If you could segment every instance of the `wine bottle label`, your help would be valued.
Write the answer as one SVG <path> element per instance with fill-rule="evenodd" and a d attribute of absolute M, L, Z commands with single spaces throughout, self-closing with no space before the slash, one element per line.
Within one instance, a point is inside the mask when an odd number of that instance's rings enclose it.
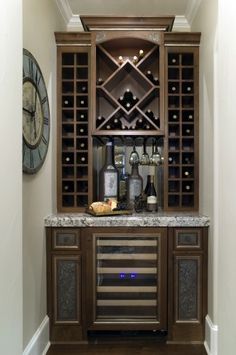
<path fill-rule="evenodd" d="M 116 172 L 105 172 L 104 175 L 104 197 L 108 197 L 117 196 L 118 184 L 118 177 Z"/>
<path fill-rule="evenodd" d="M 155 195 L 151 196 L 148 196 L 147 199 L 147 204 L 157 204 L 157 196 L 153 196 Z"/>
<path fill-rule="evenodd" d="M 132 180 L 132 181 L 129 187 L 129 196 L 130 200 L 134 200 L 135 198 L 135 196 L 139 196 L 141 194 L 142 186 L 142 181 L 140 180 Z"/>

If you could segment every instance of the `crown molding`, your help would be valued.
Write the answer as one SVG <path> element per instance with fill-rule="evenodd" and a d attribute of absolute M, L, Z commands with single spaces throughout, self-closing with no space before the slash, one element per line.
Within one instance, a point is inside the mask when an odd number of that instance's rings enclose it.
<path fill-rule="evenodd" d="M 192 24 L 195 16 L 200 5 L 202 1 L 203 0 L 191 0 L 190 2 L 189 0 L 186 11 L 185 16 L 190 26 L 190 28 Z"/>
<path fill-rule="evenodd" d="M 80 16 L 77 14 L 73 14 L 71 10 L 70 6 L 67 0 L 54 0 L 60 12 L 67 27 L 67 30 L 73 30 L 80 31 L 84 31 L 83 28 L 82 24 L 80 20 Z"/>
<path fill-rule="evenodd" d="M 186 17 L 184 16 L 176 16 L 175 19 L 173 26 L 173 30 L 171 31 L 176 32 L 186 32 L 190 31 L 190 25 Z"/>

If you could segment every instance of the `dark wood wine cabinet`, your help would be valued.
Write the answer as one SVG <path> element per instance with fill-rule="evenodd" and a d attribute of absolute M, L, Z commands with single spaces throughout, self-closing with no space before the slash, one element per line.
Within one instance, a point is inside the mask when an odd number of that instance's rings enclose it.
<path fill-rule="evenodd" d="M 85 17 L 81 19 L 87 32 L 73 33 L 55 33 L 58 51 L 57 77 L 58 89 L 58 180 L 58 211 L 67 212 L 84 211 L 93 200 L 98 198 L 96 191 L 96 172 L 93 165 L 96 160 L 96 149 L 92 149 L 94 136 L 101 142 L 106 137 L 140 137 L 145 138 L 154 137 L 164 137 L 164 210 L 181 211 L 198 211 L 198 178 L 199 174 L 198 159 L 198 90 L 198 53 L 201 34 L 171 32 L 174 17 L 158 18 L 133 18 Z M 129 106 L 123 103 L 122 98 L 128 88 L 135 98 Z"/>
<path fill-rule="evenodd" d="M 204 338 L 204 324 L 207 311 L 207 228 L 201 227 L 178 227 L 174 228 L 162 227 L 87 227 L 83 228 L 73 227 L 47 227 L 47 257 L 48 313 L 50 320 L 50 343 L 73 343 L 87 340 L 88 331 L 156 330 L 166 331 L 169 342 L 202 342 Z"/>

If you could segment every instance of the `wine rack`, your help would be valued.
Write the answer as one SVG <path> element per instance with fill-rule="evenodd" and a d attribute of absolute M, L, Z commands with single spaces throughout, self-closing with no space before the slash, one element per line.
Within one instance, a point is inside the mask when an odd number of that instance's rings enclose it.
<path fill-rule="evenodd" d="M 146 19 L 133 20 L 137 27 L 130 30 L 99 30 L 100 26 L 88 33 L 56 33 L 58 52 L 58 180 L 58 211 L 65 212 L 84 211 L 91 202 L 98 199 L 99 194 L 97 189 L 98 173 L 101 167 L 102 151 L 100 147 L 108 137 L 118 137 L 128 145 L 134 139 L 152 141 L 149 137 L 164 137 L 164 159 L 163 163 L 164 177 L 160 189 L 165 201 L 161 204 L 165 210 L 180 211 L 191 211 L 198 210 L 198 179 L 199 173 L 198 158 L 198 55 L 200 39 L 200 33 L 175 33 L 156 30 L 146 28 Z M 143 30 L 136 31 L 140 26 L 144 26 Z M 98 18 L 95 23 L 106 20 Z"/>
<path fill-rule="evenodd" d="M 93 135 L 115 135 L 117 136 L 126 134 L 131 135 L 164 135 L 164 128 L 162 100 L 162 92 L 160 88 L 162 77 L 160 68 L 161 64 L 160 54 L 161 50 L 159 45 L 142 39 L 126 38 L 113 39 L 97 45 L 96 52 L 96 110 L 93 131 Z"/>
<path fill-rule="evenodd" d="M 198 210 L 198 108 L 198 60 L 196 48 L 168 48 L 166 52 L 166 115 L 166 148 L 167 146 L 165 173 L 165 209 L 174 210 Z"/>
<path fill-rule="evenodd" d="M 89 202 L 89 158 L 89 128 L 90 106 L 90 50 L 89 46 L 77 47 L 66 47 L 60 46 L 61 36 L 57 33 L 56 38 L 58 45 L 58 120 L 58 195 L 58 211 L 75 211 L 84 210 Z"/>

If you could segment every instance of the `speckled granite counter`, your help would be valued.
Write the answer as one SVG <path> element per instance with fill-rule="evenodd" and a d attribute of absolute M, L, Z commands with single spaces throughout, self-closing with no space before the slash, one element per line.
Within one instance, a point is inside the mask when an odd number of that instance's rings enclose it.
<path fill-rule="evenodd" d="M 200 215 L 197 213 L 167 213 L 162 212 L 158 213 L 135 213 L 131 215 L 126 215 L 99 217 L 95 217 L 85 213 L 55 214 L 45 217 L 44 222 L 46 227 L 205 227 L 209 226 L 210 221 L 207 216 Z"/>

